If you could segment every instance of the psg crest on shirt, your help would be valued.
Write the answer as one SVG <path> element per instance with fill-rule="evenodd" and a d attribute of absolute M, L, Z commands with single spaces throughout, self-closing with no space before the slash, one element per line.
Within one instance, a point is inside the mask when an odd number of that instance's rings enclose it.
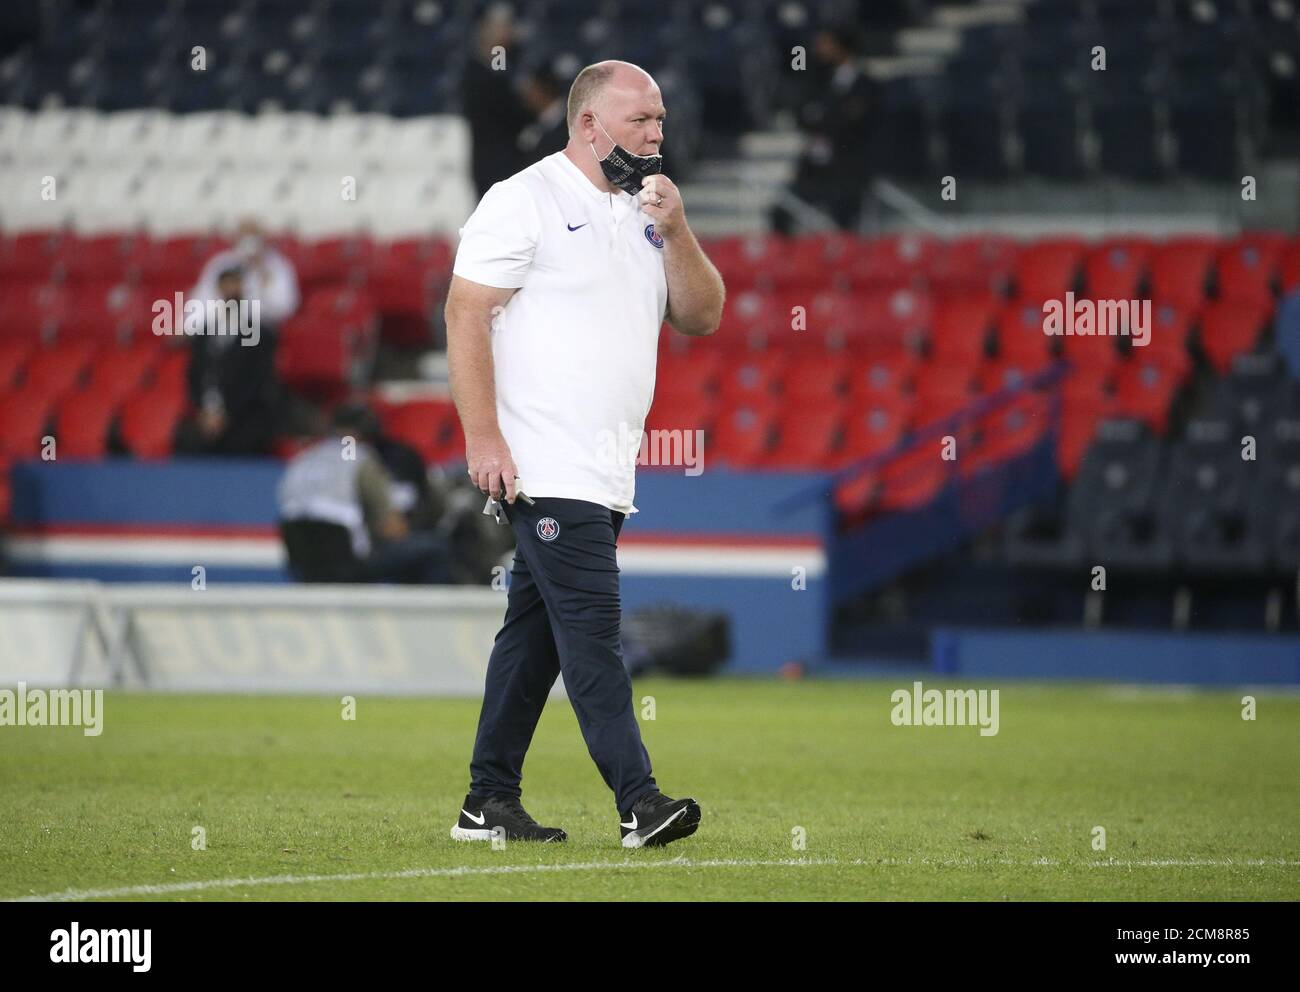
<path fill-rule="evenodd" d="M 665 246 L 662 237 L 656 234 L 654 224 L 650 223 L 644 230 L 645 238 L 655 247 L 661 249 Z"/>
<path fill-rule="evenodd" d="M 540 539 L 547 542 L 555 540 L 558 536 L 560 532 L 560 527 L 557 521 L 553 518 L 548 516 L 540 519 L 536 526 L 536 531 Z"/>

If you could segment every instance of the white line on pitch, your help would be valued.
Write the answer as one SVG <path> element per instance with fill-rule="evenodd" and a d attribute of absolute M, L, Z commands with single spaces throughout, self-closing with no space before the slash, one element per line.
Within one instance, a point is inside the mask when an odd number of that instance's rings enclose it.
<path fill-rule="evenodd" d="M 91 890 L 70 889 L 45 895 L 31 895 L 4 900 L 14 902 L 46 902 L 79 901 L 138 895 L 159 895 L 226 888 L 332 882 L 517 874 L 540 872 L 565 872 L 610 869 L 640 869 L 673 867 L 698 868 L 741 867 L 794 867 L 838 864 L 836 860 L 800 859 L 762 860 L 713 860 L 697 861 L 679 858 L 662 861 L 595 862 L 567 864 L 408 869 L 404 871 L 296 876 L 292 875 L 209 880 Z"/>
<path fill-rule="evenodd" d="M 855 859 L 844 861 L 836 859 L 801 859 L 755 860 L 724 859 L 696 861 L 684 858 L 660 861 L 593 862 L 568 864 L 477 867 L 425 868 L 388 872 L 311 875 L 286 875 L 207 880 L 84 890 L 70 889 L 55 893 L 9 898 L 6 902 L 57 902 L 115 898 L 140 895 L 164 895 L 217 889 L 336 882 L 585 871 L 607 869 L 805 867 L 848 865 L 892 867 L 913 865 L 951 867 L 988 867 L 994 865 L 1020 867 L 1157 868 L 1174 867 L 1297 867 L 1300 861 L 1281 859 L 1181 859 L 1106 860 L 1072 863 L 1046 858 L 1029 860 L 1001 859 Z"/>

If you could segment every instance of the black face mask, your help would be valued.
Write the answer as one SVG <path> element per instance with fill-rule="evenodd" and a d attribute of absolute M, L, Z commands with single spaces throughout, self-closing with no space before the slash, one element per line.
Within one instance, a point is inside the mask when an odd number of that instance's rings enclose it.
<path fill-rule="evenodd" d="M 603 159 L 597 157 L 604 176 L 614 186 L 634 196 L 638 195 L 642 189 L 642 182 L 645 177 L 662 173 L 662 155 L 641 156 L 631 153 L 614 141 L 612 149 Z M 606 134 L 613 141 L 608 132 L 597 118 L 597 123 Z M 595 154 L 594 144 L 590 144 L 594 156 Z"/>

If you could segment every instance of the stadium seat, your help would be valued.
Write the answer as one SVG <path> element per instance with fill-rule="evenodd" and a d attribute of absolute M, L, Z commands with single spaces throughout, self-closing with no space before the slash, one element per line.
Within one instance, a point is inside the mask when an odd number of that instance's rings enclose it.
<path fill-rule="evenodd" d="M 105 457 L 111 425 L 118 404 L 110 392 L 88 387 L 65 397 L 59 405 L 54 430 L 59 458 L 96 459 Z"/>
<path fill-rule="evenodd" d="M 762 403 L 775 395 L 780 389 L 785 361 L 784 356 L 774 351 L 746 355 L 736 362 L 728 363 L 719 370 L 719 383 L 722 402 L 726 406 L 750 402 Z"/>
<path fill-rule="evenodd" d="M 98 349 L 97 344 L 90 342 L 75 342 L 47 347 L 37 352 L 28 362 L 24 377 L 24 389 L 47 396 L 53 404 L 77 386 L 85 376 Z"/>
<path fill-rule="evenodd" d="M 932 239 L 910 233 L 872 239 L 862 244 L 849 258 L 843 268 L 843 273 L 855 291 L 893 289 L 909 286 L 917 287 L 923 281 L 936 246 Z"/>
<path fill-rule="evenodd" d="M 1201 316 L 1200 335 L 1201 348 L 1217 373 L 1226 374 L 1236 356 L 1254 349 L 1268 323 L 1272 310 L 1271 304 L 1258 300 L 1219 300 L 1210 304 Z"/>
<path fill-rule="evenodd" d="M 907 397 L 882 394 L 868 400 L 851 404 L 846 415 L 843 446 L 836 461 L 836 468 L 843 468 L 862 459 L 880 455 L 890 450 L 901 441 L 910 423 L 912 404 Z"/>
<path fill-rule="evenodd" d="M 169 457 L 173 451 L 175 434 L 186 408 L 185 394 L 177 394 L 174 389 L 155 386 L 128 397 L 120 408 L 118 420 L 120 438 L 127 450 L 136 458 L 156 460 Z"/>
<path fill-rule="evenodd" d="M 431 399 L 409 401 L 389 407 L 380 414 L 384 433 L 413 447 L 428 464 L 445 460 L 458 443 L 459 420 L 453 403 L 448 400 Z"/>
<path fill-rule="evenodd" d="M 1174 238 L 1154 247 L 1150 263 L 1150 288 L 1153 298 L 1174 303 L 1199 306 L 1206 296 L 1207 283 L 1215 248 L 1213 240 L 1205 237 Z"/>
<path fill-rule="evenodd" d="M 927 276 L 932 291 L 940 295 L 955 293 L 989 292 L 1000 294 L 1004 292 L 1014 270 L 1020 247 L 1012 239 L 995 236 L 974 236 L 959 238 L 939 245 L 929 259 Z"/>
<path fill-rule="evenodd" d="M 1189 375 L 1191 362 L 1183 355 L 1174 353 L 1152 354 L 1136 351 L 1119 369 L 1116 379 L 1116 399 L 1119 411 L 1124 415 L 1144 422 L 1157 434 L 1162 435 L 1167 431 L 1171 404 Z"/>
<path fill-rule="evenodd" d="M 808 470 L 829 468 L 836 459 L 836 449 L 842 433 L 846 412 L 845 402 L 828 396 L 820 401 L 788 402 L 779 417 L 777 440 L 762 463 L 763 467 Z"/>
<path fill-rule="evenodd" d="M 35 348 L 35 344 L 25 341 L 0 339 L 0 396 L 8 391 L 18 380 L 22 371 Z"/>
<path fill-rule="evenodd" d="M 709 449 L 713 460 L 734 468 L 756 467 L 762 464 L 770 452 L 776 426 L 775 404 L 746 403 L 734 406 L 722 408 L 708 436 Z"/>
<path fill-rule="evenodd" d="M 1128 238 L 1110 240 L 1092 249 L 1084 261 L 1084 285 L 1086 293 L 1092 298 L 1102 300 L 1123 300 L 1136 299 L 1145 277 L 1147 261 L 1151 252 L 1151 243 L 1145 239 Z"/>
<path fill-rule="evenodd" d="M 946 364 L 976 363 L 985 355 L 991 330 L 999 308 L 998 300 L 989 293 L 950 296 L 941 300 L 935 308 L 929 339 L 929 357 L 936 362 Z M 1037 331 L 1041 336 L 1041 325 Z"/>
<path fill-rule="evenodd" d="M 842 356 L 833 354 L 808 354 L 794 357 L 786 364 L 783 377 L 782 390 L 787 401 L 804 401 L 843 396 L 851 367 L 850 361 Z"/>
<path fill-rule="evenodd" d="M 1253 301 L 1272 298 L 1280 260 L 1287 243 L 1285 236 L 1275 232 L 1255 232 L 1238 238 L 1220 248 L 1215 261 L 1218 300 L 1244 299 Z"/>
<path fill-rule="evenodd" d="M 1184 438 L 1175 445 L 1167 472 L 1163 512 L 1179 557 L 1188 569 L 1211 574 L 1236 574 L 1258 572 L 1268 561 L 1268 537 L 1259 518 L 1250 514 L 1251 495 L 1258 487 L 1255 476 L 1263 472 L 1257 462 L 1242 459 L 1239 439 L 1228 420 L 1195 420 L 1188 424 Z"/>
<path fill-rule="evenodd" d="M 151 340 L 125 347 L 106 348 L 97 354 L 89 374 L 89 387 L 110 397 L 114 403 L 119 403 L 142 386 L 163 358 L 162 350 Z"/>
<path fill-rule="evenodd" d="M 901 348 L 854 362 L 851 367 L 848 383 L 849 392 L 855 403 L 865 402 L 878 395 L 900 395 L 911 390 L 919 361 L 915 355 Z"/>
<path fill-rule="evenodd" d="M 0 397 L 0 459 L 22 460 L 39 458 L 41 453 L 41 439 L 48 420 L 52 404 L 47 394 L 23 389 Z"/>
<path fill-rule="evenodd" d="M 1063 297 L 1066 292 L 1077 288 L 1078 276 L 1084 253 L 1084 244 L 1076 239 L 1053 239 L 1036 242 L 1023 248 L 1018 257 L 1014 277 L 1017 293 L 1022 298 L 1040 300 Z"/>

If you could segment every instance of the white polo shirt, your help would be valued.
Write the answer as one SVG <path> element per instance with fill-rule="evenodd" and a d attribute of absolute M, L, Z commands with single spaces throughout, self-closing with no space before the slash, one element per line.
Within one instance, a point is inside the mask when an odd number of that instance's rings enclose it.
<path fill-rule="evenodd" d="M 487 286 L 518 289 L 493 324 L 492 339 L 498 421 L 516 464 L 523 491 L 530 496 L 580 499 L 632 514 L 637 450 L 654 391 L 658 338 L 668 302 L 662 243 L 633 195 L 602 192 L 560 151 L 491 186 L 462 230 L 453 271 L 457 276 Z"/>

